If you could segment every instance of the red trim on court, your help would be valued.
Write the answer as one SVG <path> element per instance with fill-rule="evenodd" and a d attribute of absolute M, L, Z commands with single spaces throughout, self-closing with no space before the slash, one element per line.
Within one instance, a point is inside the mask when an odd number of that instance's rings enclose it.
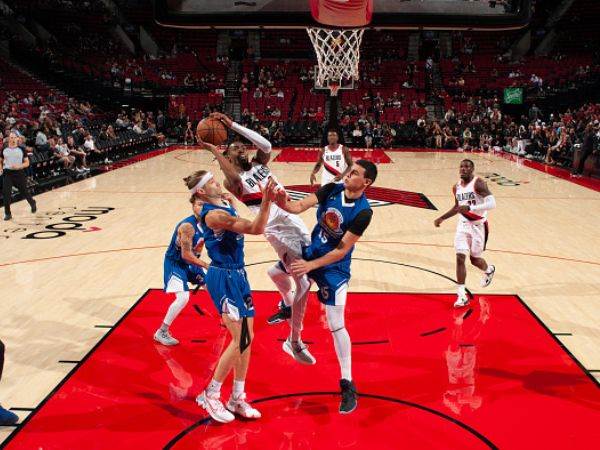
<path fill-rule="evenodd" d="M 281 151 L 274 160 L 276 162 L 315 162 L 321 148 L 307 148 L 285 147 L 276 149 Z M 349 149 L 353 160 L 364 159 L 380 164 L 387 164 L 392 162 L 388 155 L 381 149 Z"/>
<path fill-rule="evenodd" d="M 495 153 L 496 156 L 521 164 L 525 166 L 572 183 L 600 192 L 600 179 L 588 177 L 572 177 L 570 170 L 560 167 L 551 166 L 535 161 L 530 160 L 508 153 Z"/>
<path fill-rule="evenodd" d="M 358 410 L 347 416 L 337 414 L 338 365 L 322 308 L 311 293 L 303 335 L 318 363 L 314 366 L 301 366 L 281 350 L 282 341 L 288 334 L 287 325 L 266 326 L 265 319 L 274 310 L 280 294 L 256 291 L 254 297 L 257 313 L 247 392 L 264 416 L 259 422 L 237 421 L 228 425 L 216 425 L 193 400 L 211 377 L 215 362 L 228 338 L 205 291 L 192 296 L 189 304 L 171 328 L 181 344 L 167 349 L 151 339 L 173 297 L 152 289 L 123 317 L 9 439 L 5 449 L 96 449 L 285 448 L 329 449 L 334 448 L 483 448 L 591 448 L 597 440 L 597 423 L 600 393 L 596 382 L 516 295 L 476 295 L 469 308 L 452 309 L 453 294 L 349 293 L 346 317 L 353 344 L 353 375 L 360 393 Z M 223 386 L 223 398 L 228 399 L 231 383 L 229 378 Z"/>
<path fill-rule="evenodd" d="M 517 156 L 509 153 L 497 152 L 492 155 L 521 164 L 525 166 L 569 182 L 600 192 L 600 179 L 588 177 L 573 178 L 567 169 L 548 165 Z M 403 148 L 381 149 L 350 149 L 353 159 L 366 159 L 379 164 L 392 163 L 386 152 L 444 153 L 460 153 L 455 150 L 423 148 Z M 281 151 L 273 161 L 277 162 L 314 162 L 319 148 L 303 148 L 285 147 L 273 149 Z M 200 147 L 185 147 L 174 145 L 167 148 L 157 150 L 133 157 L 108 166 L 107 171 L 119 168 L 177 150 L 194 150 Z M 464 152 L 464 154 L 473 153 L 486 153 L 478 150 L 471 152 Z"/>

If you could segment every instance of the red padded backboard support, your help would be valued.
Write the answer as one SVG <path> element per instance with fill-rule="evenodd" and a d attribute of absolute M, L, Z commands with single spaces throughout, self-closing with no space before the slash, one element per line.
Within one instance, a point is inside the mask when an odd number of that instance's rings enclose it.
<path fill-rule="evenodd" d="M 373 0 L 310 0 L 311 12 L 314 20 L 323 25 L 338 27 L 359 27 L 366 26 L 371 22 L 373 10 Z"/>

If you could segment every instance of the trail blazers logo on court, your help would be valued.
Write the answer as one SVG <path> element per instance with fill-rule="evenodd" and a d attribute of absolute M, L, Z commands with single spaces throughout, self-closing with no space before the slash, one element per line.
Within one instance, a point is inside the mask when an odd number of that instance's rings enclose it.
<path fill-rule="evenodd" d="M 65 236 L 71 232 L 92 232 L 101 231 L 102 228 L 95 226 L 87 226 L 87 222 L 93 221 L 115 209 L 112 207 L 104 207 L 92 206 L 81 209 L 71 206 L 67 207 L 59 207 L 55 210 L 38 213 L 36 216 L 19 218 L 15 220 L 16 226 L 1 229 L 0 238 L 8 239 L 14 237 L 25 239 L 52 239 Z M 23 237 L 21 233 L 27 233 Z"/>
<path fill-rule="evenodd" d="M 425 209 L 438 210 L 433 204 L 424 194 L 420 193 L 399 190 L 379 187 L 371 187 L 366 190 L 366 194 L 368 198 L 371 207 L 376 207 L 392 205 L 402 205 Z M 302 185 L 287 185 L 286 191 L 292 200 L 301 200 L 318 189 L 318 186 Z"/>

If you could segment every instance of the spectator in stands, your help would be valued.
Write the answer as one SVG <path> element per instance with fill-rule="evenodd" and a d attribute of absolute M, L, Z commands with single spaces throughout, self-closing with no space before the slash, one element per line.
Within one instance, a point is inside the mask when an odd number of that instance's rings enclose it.
<path fill-rule="evenodd" d="M 49 149 L 48 139 L 46 135 L 42 129 L 38 129 L 35 140 L 35 144 L 37 149 L 41 151 Z"/>
<path fill-rule="evenodd" d="M 94 140 L 91 134 L 87 132 L 84 137 L 83 149 L 90 158 L 100 158 L 100 160 L 103 153 L 101 150 L 97 148 Z M 104 162 L 105 164 L 109 164 L 111 161 L 106 155 Z M 77 142 L 75 139 L 75 143 L 77 146 Z"/>
<path fill-rule="evenodd" d="M 192 145 L 195 143 L 195 139 L 194 132 L 191 121 L 188 121 L 184 133 L 184 145 Z"/>
<path fill-rule="evenodd" d="M 537 121 L 541 116 L 541 111 L 534 102 L 528 112 L 528 116 L 530 121 Z"/>
<path fill-rule="evenodd" d="M 85 151 L 78 147 L 75 143 L 74 136 L 67 136 L 67 143 L 63 145 L 67 148 L 68 155 L 74 157 L 75 159 L 76 170 L 81 173 L 89 172 L 87 171 L 91 170 L 86 166 L 86 155 Z M 63 144 L 61 137 L 59 140 L 59 146 Z"/>
<path fill-rule="evenodd" d="M 586 160 L 591 153 L 593 152 L 594 148 L 594 137 L 595 132 L 593 123 L 591 122 L 586 125 L 583 137 L 583 141 L 581 147 L 579 162 L 577 166 L 571 174 L 575 177 L 580 177 L 582 176 Z"/>
<path fill-rule="evenodd" d="M 109 140 L 116 140 L 117 138 L 116 132 L 115 131 L 112 125 L 108 125 L 106 133 L 108 137 Z"/>
<path fill-rule="evenodd" d="M 75 157 L 70 155 L 68 148 L 64 145 L 58 145 L 57 138 L 50 138 L 49 143 L 52 154 L 58 163 L 62 164 L 64 168 L 69 170 L 73 168 L 75 161 Z"/>
<path fill-rule="evenodd" d="M 463 146 L 464 150 L 471 150 L 471 144 L 473 137 L 473 135 L 469 127 L 467 126 L 463 132 L 463 137 L 462 135 L 463 141 Z"/>

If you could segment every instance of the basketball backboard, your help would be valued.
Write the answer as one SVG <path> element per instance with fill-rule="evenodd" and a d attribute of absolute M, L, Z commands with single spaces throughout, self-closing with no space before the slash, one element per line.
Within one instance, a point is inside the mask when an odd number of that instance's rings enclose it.
<path fill-rule="evenodd" d="M 531 15 L 531 0 L 373 0 L 373 15 L 369 28 L 394 29 L 504 29 L 518 28 L 527 24 Z M 311 13 L 309 0 L 155 0 L 155 14 L 157 22 L 163 25 L 196 28 L 303 28 L 316 25 Z M 338 0 L 343 3 L 352 0 Z"/>

